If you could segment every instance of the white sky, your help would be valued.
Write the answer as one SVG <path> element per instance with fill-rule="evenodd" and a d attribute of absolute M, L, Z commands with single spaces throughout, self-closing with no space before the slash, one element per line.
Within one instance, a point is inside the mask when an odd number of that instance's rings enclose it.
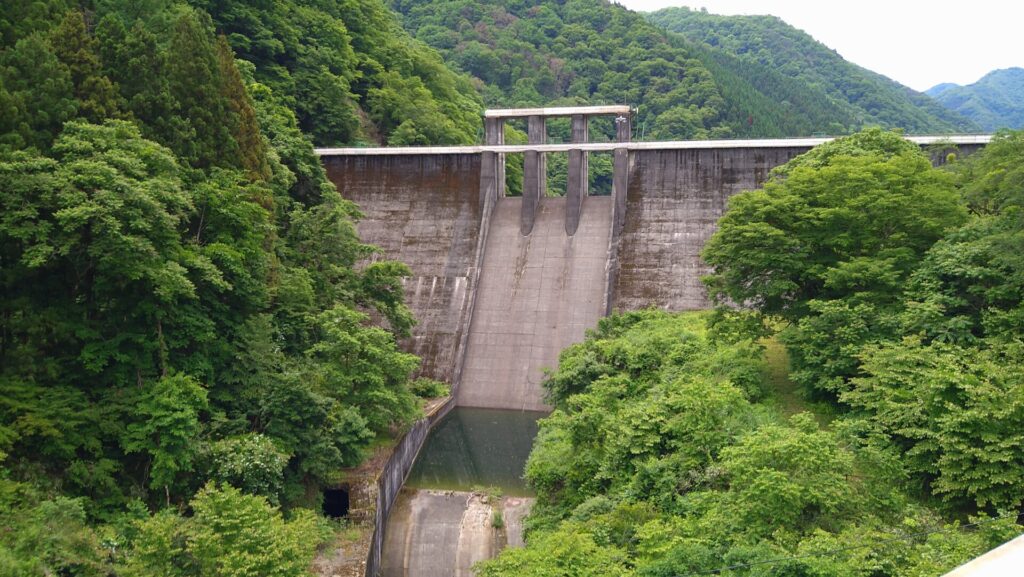
<path fill-rule="evenodd" d="M 706 7 L 709 12 L 717 14 L 771 14 L 804 31 L 836 51 L 848 60 L 921 91 L 941 82 L 971 84 L 991 70 L 1024 65 L 1024 3 L 1020 0 L 846 0 L 840 1 L 770 0 L 613 0 L 633 10 L 651 11 L 670 6 Z"/>

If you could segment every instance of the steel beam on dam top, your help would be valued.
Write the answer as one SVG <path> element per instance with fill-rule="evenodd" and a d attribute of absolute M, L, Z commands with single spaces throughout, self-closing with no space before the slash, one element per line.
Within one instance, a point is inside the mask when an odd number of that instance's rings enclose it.
<path fill-rule="evenodd" d="M 619 142 L 545 144 L 544 110 L 529 113 L 530 144 L 503 145 L 503 112 L 486 118 L 486 145 L 471 147 L 318 149 L 330 178 L 345 197 L 357 203 L 365 215 L 357 226 L 362 240 L 382 247 L 379 257 L 405 261 L 414 273 L 404 284 L 407 302 L 420 322 L 403 346 L 423 359 L 421 374 L 454 383 L 460 404 L 500 408 L 543 408 L 540 386 L 542 368 L 554 368 L 559 350 L 578 340 L 605 313 L 651 307 L 674 310 L 707 308 L 709 302 L 699 278 L 708 272 L 699 255 L 733 193 L 762 186 L 771 169 L 829 139 L 790 139 L 753 141 L 629 142 L 628 115 L 617 125 Z M 574 183 L 567 198 L 543 198 L 544 152 L 578 151 L 570 176 Z M 589 197 L 584 193 L 586 151 L 613 151 L 613 197 Z M 527 151 L 525 197 L 504 197 L 504 154 Z M 990 136 L 910 138 L 923 146 L 950 142 L 966 153 L 985 145 Z M 575 140 L 587 140 L 585 116 L 574 121 Z"/>

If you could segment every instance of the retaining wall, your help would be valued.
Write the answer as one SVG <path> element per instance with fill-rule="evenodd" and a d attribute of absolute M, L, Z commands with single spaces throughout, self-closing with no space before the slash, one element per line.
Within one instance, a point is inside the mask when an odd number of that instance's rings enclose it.
<path fill-rule="evenodd" d="M 455 404 L 452 398 L 427 417 L 416 422 L 397 444 L 391 456 L 383 467 L 376 483 L 377 487 L 376 506 L 374 514 L 374 528 L 364 574 L 368 577 L 375 577 L 380 574 L 382 567 L 381 555 L 383 548 L 388 518 L 409 473 L 432 427 L 446 416 Z"/>

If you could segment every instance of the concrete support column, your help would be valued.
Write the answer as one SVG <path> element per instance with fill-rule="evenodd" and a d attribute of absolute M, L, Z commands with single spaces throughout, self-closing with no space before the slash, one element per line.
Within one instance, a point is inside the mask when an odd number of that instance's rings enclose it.
<path fill-rule="evenodd" d="M 614 205 L 613 210 L 613 223 L 615 235 L 619 232 L 624 222 L 628 182 L 629 160 L 629 151 L 625 148 L 616 148 L 613 154 L 613 172 L 612 193 Z M 617 142 L 629 142 L 631 138 L 631 130 L 630 119 L 628 115 L 623 115 L 615 119 Z"/>
<path fill-rule="evenodd" d="M 618 258 L 620 237 L 625 223 L 629 174 L 629 150 L 623 147 L 614 149 L 613 155 L 612 198 L 613 202 L 612 213 L 612 226 L 609 247 L 609 258 L 607 271 L 605 297 L 605 314 L 610 315 L 613 311 L 615 299 L 615 292 L 619 271 L 619 263 Z M 616 141 L 622 143 L 630 142 L 631 136 L 631 128 L 629 114 L 615 117 Z"/>
<path fill-rule="evenodd" d="M 481 183 L 480 187 L 481 203 L 485 207 L 489 198 L 493 201 L 505 196 L 505 154 L 490 152 L 483 152 L 481 160 Z M 485 145 L 504 145 L 504 121 L 499 118 L 485 118 L 484 122 L 485 134 Z"/>
<path fill-rule="evenodd" d="M 584 199 L 588 193 L 588 154 L 582 150 L 569 150 L 568 155 L 568 167 L 566 201 L 566 215 L 565 230 L 568 235 L 573 235 L 578 227 Z M 571 120 L 571 143 L 588 143 L 588 117 L 584 115 L 572 115 Z"/>
<path fill-rule="evenodd" d="M 523 196 L 521 218 L 521 233 L 528 236 L 532 231 L 540 199 L 544 196 L 546 187 L 546 154 L 535 151 L 526 151 L 524 157 Z M 546 140 L 546 119 L 542 116 L 529 116 L 528 121 L 528 144 L 544 144 Z"/>

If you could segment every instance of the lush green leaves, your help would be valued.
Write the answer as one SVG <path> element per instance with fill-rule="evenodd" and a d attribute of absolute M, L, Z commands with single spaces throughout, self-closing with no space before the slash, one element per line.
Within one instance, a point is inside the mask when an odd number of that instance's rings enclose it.
<path fill-rule="evenodd" d="M 180 375 L 162 377 L 144 393 L 137 406 L 137 414 L 141 421 L 127 425 L 122 443 L 126 452 L 145 452 L 153 459 L 150 466 L 150 485 L 154 487 L 168 487 L 179 473 L 190 471 L 195 451 L 195 446 L 200 430 L 199 413 L 207 408 L 206 392 L 194 379 Z"/>
<path fill-rule="evenodd" d="M 749 191 L 733 197 L 715 235 L 706 244 L 703 255 L 716 271 L 704 280 L 717 301 L 740 303 L 794 323 L 784 334 L 796 361 L 795 379 L 810 388 L 833 392 L 843 390 L 846 380 L 856 373 L 856 352 L 863 343 L 891 337 L 897 324 L 891 314 L 902 304 L 905 285 L 927 250 L 943 235 L 965 222 L 966 212 L 949 175 L 933 167 L 924 155 L 897 134 L 873 129 L 820 146 L 782 166 L 762 190 Z"/>
<path fill-rule="evenodd" d="M 862 367 L 866 376 L 855 380 L 853 389 L 841 397 L 854 407 L 864 409 L 872 416 L 872 421 L 906 450 L 906 460 L 912 470 L 930 482 L 932 491 L 949 499 L 971 499 L 980 507 L 1017 507 L 1024 496 L 1024 436 L 1024 367 L 1020 362 L 1024 355 L 1019 343 L 983 351 L 937 343 L 926 346 L 914 339 L 864 350 Z"/>
<path fill-rule="evenodd" d="M 125 574 L 131 576 L 154 575 L 205 575 L 231 577 L 258 575 L 306 576 L 319 540 L 313 515 L 303 510 L 287 521 L 264 498 L 245 494 L 231 487 L 209 484 L 197 494 L 190 504 L 195 514 L 190 518 L 182 518 L 169 511 L 162 512 L 140 523 L 134 547 L 127 555 Z"/>
<path fill-rule="evenodd" d="M 939 574 L 1019 532 L 1010 518 L 997 523 L 986 520 L 982 532 L 960 533 L 933 511 L 914 501 L 905 489 L 908 476 L 898 448 L 869 421 L 851 418 L 833 422 L 831 430 L 822 430 L 812 416 L 803 412 L 784 421 L 765 405 L 753 404 L 733 382 L 752 377 L 757 386 L 746 388 L 756 395 L 762 385 L 758 349 L 743 340 L 709 341 L 702 314 L 676 315 L 651 311 L 607 318 L 585 341 L 564 351 L 559 368 L 547 382 L 557 409 L 543 422 L 527 465 L 526 477 L 538 496 L 529 520 L 526 549 L 509 550 L 479 567 L 485 576 L 598 574 L 670 576 L 716 572 L 728 566 L 751 564 L 753 574 L 841 575 L 858 576 Z M 948 451 L 966 451 L 949 459 L 964 470 L 987 469 L 979 478 L 1010 480 L 1021 467 L 1013 460 L 1020 451 L 1016 444 L 988 438 L 993 450 L 979 449 L 980 436 L 948 440 Z M 982 430 L 975 419 L 994 418 L 1008 438 L 1016 410 L 953 414 L 954 401 L 944 404 L 952 436 Z M 927 393 L 900 383 L 885 390 L 901 399 Z M 903 534 L 942 531 L 927 538 L 899 540 Z M 991 411 L 1000 403 L 991 395 L 979 406 Z M 988 453 L 993 461 L 968 462 Z M 901 406 L 898 398 L 879 412 Z M 1005 390 L 1004 402 L 1020 392 Z M 909 377 L 906 370 L 885 378 Z M 915 431 L 935 430 L 936 426 L 923 425 Z"/>
<path fill-rule="evenodd" d="M 390 260 L 360 266 L 375 249 L 358 241 L 353 222 L 360 213 L 333 189 L 290 107 L 302 108 L 289 90 L 278 94 L 254 78 L 273 78 L 274 34 L 264 38 L 271 60 L 259 60 L 260 70 L 235 57 L 225 38 L 216 39 L 208 14 L 173 0 L 138 3 L 107 0 L 87 15 L 38 2 L 35 10 L 4 13 L 5 46 L 0 47 L 0 100 L 12 110 L 0 120 L 0 289 L 0 446 L 11 465 L 39 483 L 61 486 L 68 495 L 83 497 L 90 518 L 111 519 L 137 497 L 152 507 L 183 505 L 208 477 L 291 506 L 316 494 L 317 484 L 358 463 L 373 434 L 399 429 L 420 412 L 407 380 L 418 359 L 399 352 L 394 342 L 416 322 L 402 300 L 401 278 L 409 269 Z M 326 60 L 349 70 L 349 82 L 364 78 L 347 43 L 386 33 L 391 18 L 378 3 L 331 10 L 333 24 L 319 8 L 289 6 L 280 15 L 295 16 L 338 41 L 312 51 L 293 34 L 290 47 L 310 57 L 299 68 Z M 444 106 L 461 106 L 459 114 L 440 113 L 461 142 L 476 118 L 472 100 L 435 58 L 415 46 L 401 48 L 431 94 L 453 96 Z M 347 35 L 338 17 L 366 9 L 357 35 Z M 390 330 L 371 327 L 369 312 L 379 313 Z M 390 71 L 410 64 L 390 60 L 385 68 Z M 241 24 L 262 27 L 258 18 Z"/>

